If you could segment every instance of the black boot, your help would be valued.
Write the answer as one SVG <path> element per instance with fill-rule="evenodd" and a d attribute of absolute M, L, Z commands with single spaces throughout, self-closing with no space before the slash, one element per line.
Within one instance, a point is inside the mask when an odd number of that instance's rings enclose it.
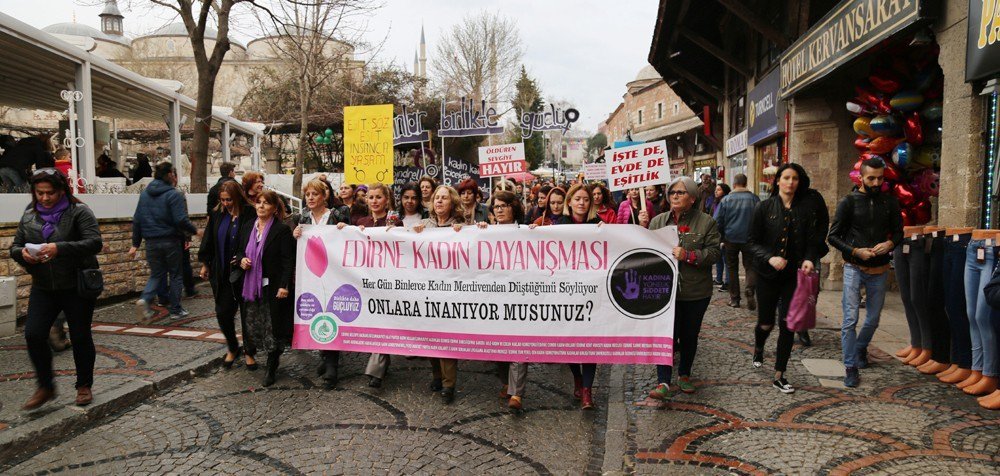
<path fill-rule="evenodd" d="M 266 366 L 266 373 L 262 383 L 263 387 L 269 387 L 275 383 L 276 373 L 279 363 L 281 352 L 279 349 L 279 351 L 275 351 L 268 354 Z"/>
<path fill-rule="evenodd" d="M 339 351 L 323 351 L 323 358 L 325 365 L 325 371 L 323 376 L 325 390 L 331 390 L 335 388 L 338 382 Z"/>

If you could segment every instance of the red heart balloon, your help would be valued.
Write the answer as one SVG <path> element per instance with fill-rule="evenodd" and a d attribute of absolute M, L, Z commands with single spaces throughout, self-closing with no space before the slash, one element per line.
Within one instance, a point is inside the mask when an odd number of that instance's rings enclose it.
<path fill-rule="evenodd" d="M 910 211 L 907 209 L 901 208 L 900 212 L 903 224 L 903 226 L 913 226 L 914 224 Z"/>
<path fill-rule="evenodd" d="M 873 110 L 875 109 L 879 102 L 879 97 L 874 92 L 867 88 L 862 86 L 855 86 L 856 100 L 866 106 Z"/>
<path fill-rule="evenodd" d="M 912 208 L 912 212 L 914 221 L 917 225 L 925 224 L 930 221 L 931 215 L 931 203 L 925 200 L 919 202 Z"/>
<path fill-rule="evenodd" d="M 916 198 L 908 185 L 901 183 L 897 183 L 894 187 L 892 193 L 897 199 L 902 208 L 908 208 L 916 202 Z"/>
<path fill-rule="evenodd" d="M 854 164 L 853 171 L 860 171 L 862 164 L 866 159 L 862 158 L 861 158 Z"/>
<path fill-rule="evenodd" d="M 875 71 L 868 78 L 874 88 L 883 93 L 892 94 L 898 91 L 901 87 L 901 83 L 897 74 L 886 68 L 878 67 L 873 70 Z"/>
<path fill-rule="evenodd" d="M 872 153 L 882 155 L 891 152 L 899 143 L 903 142 L 904 138 L 882 137 L 878 137 L 868 142 L 868 150 Z"/>
<path fill-rule="evenodd" d="M 918 112 L 914 111 L 905 116 L 905 120 L 903 126 L 904 136 L 906 137 L 906 141 L 913 145 L 917 146 L 922 144 L 924 139 L 921 120 Z"/>

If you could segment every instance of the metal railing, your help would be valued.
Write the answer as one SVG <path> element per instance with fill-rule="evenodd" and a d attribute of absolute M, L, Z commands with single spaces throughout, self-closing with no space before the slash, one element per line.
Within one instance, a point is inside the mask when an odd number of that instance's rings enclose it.
<path fill-rule="evenodd" d="M 302 213 L 302 200 L 292 195 L 284 193 L 274 188 L 269 186 L 264 187 L 274 192 L 285 199 L 288 203 L 293 213 Z"/>

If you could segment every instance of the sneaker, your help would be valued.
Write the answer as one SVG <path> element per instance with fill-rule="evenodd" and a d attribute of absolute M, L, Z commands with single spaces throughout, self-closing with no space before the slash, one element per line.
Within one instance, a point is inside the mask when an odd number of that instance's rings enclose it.
<path fill-rule="evenodd" d="M 522 404 L 522 400 L 520 396 L 511 396 L 508 402 L 508 409 L 517 411 L 522 410 L 523 405 Z"/>
<path fill-rule="evenodd" d="M 719 288 L 720 291 L 728 291 L 728 284 L 722 284 Z"/>
<path fill-rule="evenodd" d="M 867 349 L 859 349 L 857 352 L 857 369 L 864 369 L 868 367 L 870 363 L 869 364 Z"/>
<path fill-rule="evenodd" d="M 659 383 L 654 389 L 649 392 L 649 397 L 653 399 L 663 401 L 668 399 L 670 389 L 669 384 L 665 383 Z"/>
<path fill-rule="evenodd" d="M 811 339 L 807 331 L 802 331 L 797 333 L 800 342 L 802 346 L 806 347 L 810 347 L 812 344 Z"/>
<path fill-rule="evenodd" d="M 752 366 L 755 368 L 761 368 L 763 364 L 763 351 L 755 351 L 753 355 Z"/>
<path fill-rule="evenodd" d="M 854 388 L 858 386 L 860 382 L 860 377 L 858 369 L 859 368 L 849 367 L 846 370 L 846 375 L 844 379 L 844 385 L 850 388 Z"/>
<path fill-rule="evenodd" d="M 786 394 L 790 394 L 795 392 L 795 390 L 788 382 L 784 377 L 778 379 L 773 381 L 772 385 L 781 392 Z"/>
<path fill-rule="evenodd" d="M 689 377 L 680 377 L 677 384 L 679 388 L 683 393 L 690 394 L 695 392 L 696 388 L 691 382 Z"/>
<path fill-rule="evenodd" d="M 152 308 L 150 303 L 144 299 L 140 299 L 136 301 L 136 311 L 138 316 L 140 320 L 144 319 L 147 320 L 152 318 L 156 313 Z"/>
<path fill-rule="evenodd" d="M 183 309 L 179 310 L 181 311 L 174 312 L 169 315 L 169 319 L 172 320 L 177 320 L 185 318 L 189 316 L 190 312 Z"/>

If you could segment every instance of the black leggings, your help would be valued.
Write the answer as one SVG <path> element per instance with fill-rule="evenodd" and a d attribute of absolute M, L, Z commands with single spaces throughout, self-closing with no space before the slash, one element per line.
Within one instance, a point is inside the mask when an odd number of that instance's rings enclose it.
<path fill-rule="evenodd" d="M 575 379 L 581 379 L 583 387 L 588 388 L 592 387 L 595 379 L 597 364 L 568 364 Z"/>
<path fill-rule="evenodd" d="M 239 350 L 239 343 L 236 332 L 235 325 L 235 317 L 239 310 L 239 306 L 234 295 L 232 286 L 229 282 L 227 277 L 223 282 L 217 283 L 215 297 L 215 310 L 218 324 L 221 332 L 225 337 L 227 343 L 228 351 L 236 355 Z M 245 323 L 241 312 L 241 328 L 246 329 Z"/>
<path fill-rule="evenodd" d="M 776 359 L 774 369 L 778 372 L 785 372 L 792 348 L 794 333 L 787 328 L 786 320 L 790 303 L 797 284 L 795 273 L 782 273 L 771 279 L 758 279 L 756 291 L 758 304 L 758 321 L 755 331 L 755 351 L 762 352 L 777 318 L 779 330 Z"/>
<path fill-rule="evenodd" d="M 52 354 L 48 339 L 50 330 L 60 311 L 65 313 L 72 342 L 72 349 L 76 371 L 76 387 L 92 387 L 96 356 L 91 327 L 96 300 L 79 297 L 75 289 L 61 290 L 45 290 L 31 287 L 24 332 L 30 358 L 36 371 L 38 388 L 54 389 L 54 378 L 52 364 Z"/>

